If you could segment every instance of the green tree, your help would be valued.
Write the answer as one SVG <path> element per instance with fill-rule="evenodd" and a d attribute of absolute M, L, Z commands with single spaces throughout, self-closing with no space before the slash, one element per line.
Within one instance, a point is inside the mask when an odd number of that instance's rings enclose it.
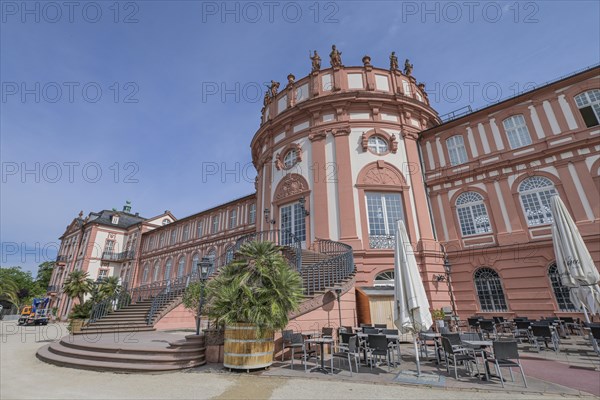
<path fill-rule="evenodd" d="M 15 305 L 15 306 L 19 306 L 19 302 L 18 293 L 19 290 L 17 284 L 9 277 L 2 277 L 0 280 L 0 300 L 8 302 Z"/>
<path fill-rule="evenodd" d="M 117 294 L 121 292 L 121 286 L 119 282 L 119 277 L 115 276 L 111 276 L 106 278 L 99 283 L 98 288 L 99 294 L 102 299 L 106 299 L 112 297 Z"/>
<path fill-rule="evenodd" d="M 69 297 L 78 299 L 80 304 L 84 304 L 84 296 L 92 291 L 93 281 L 88 277 L 88 273 L 80 270 L 75 270 L 70 273 L 64 281 L 63 290 Z"/>
<path fill-rule="evenodd" d="M 288 265 L 281 253 L 281 248 L 270 242 L 250 242 L 243 245 L 236 255 L 236 260 L 225 266 L 217 276 L 207 284 L 208 315 L 219 323 L 231 324 L 236 323 L 251 323 L 262 329 L 283 329 L 289 322 L 288 314 L 298 308 L 302 298 L 302 277 Z"/>
<path fill-rule="evenodd" d="M 10 281 L 16 286 L 17 292 L 17 303 L 18 307 L 31 302 L 31 297 L 43 295 L 46 291 L 46 287 L 42 290 L 37 286 L 32 276 L 31 272 L 25 272 L 20 268 L 22 267 L 14 266 L 12 267 L 6 267 L 0 268 L 0 281 Z"/>
<path fill-rule="evenodd" d="M 39 288 L 45 291 L 49 285 L 55 265 L 54 261 L 50 262 L 44 262 L 38 266 L 38 270 L 35 281 Z"/>

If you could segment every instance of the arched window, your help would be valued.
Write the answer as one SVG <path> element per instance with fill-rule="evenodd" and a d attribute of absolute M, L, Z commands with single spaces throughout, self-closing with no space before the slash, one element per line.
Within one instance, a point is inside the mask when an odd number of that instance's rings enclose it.
<path fill-rule="evenodd" d="M 561 311 L 577 311 L 570 299 L 570 295 L 569 288 L 563 285 L 560 276 L 556 263 L 552 263 L 548 269 L 548 274 L 558 306 Z"/>
<path fill-rule="evenodd" d="M 173 259 L 169 258 L 166 263 L 165 268 L 164 276 L 164 280 L 166 280 L 170 279 L 171 275 L 172 267 L 172 260 Z"/>
<path fill-rule="evenodd" d="M 195 253 L 192 259 L 191 270 L 191 272 L 194 273 L 198 271 L 198 263 L 200 262 L 200 258 L 199 254 Z"/>
<path fill-rule="evenodd" d="M 519 186 L 519 192 L 524 212 L 527 219 L 528 226 L 533 226 L 552 223 L 553 220 L 550 203 L 550 198 L 557 193 L 551 180 L 547 178 L 539 176 L 535 176 L 525 179 Z"/>
<path fill-rule="evenodd" d="M 593 89 L 575 96 L 575 101 L 580 112 L 585 122 L 587 127 L 591 127 L 596 126 L 600 124 L 600 89 Z"/>
<path fill-rule="evenodd" d="M 232 260 L 233 262 L 234 254 L 234 247 L 235 246 L 231 245 L 226 249 L 226 257 L 225 264 L 229 264 Z"/>
<path fill-rule="evenodd" d="M 395 284 L 394 280 L 395 278 L 395 274 L 394 270 L 390 270 L 379 273 L 375 276 L 374 281 L 374 286 L 394 286 Z"/>
<path fill-rule="evenodd" d="M 183 228 L 182 241 L 187 241 L 189 238 L 190 227 L 189 224 L 186 224 Z"/>
<path fill-rule="evenodd" d="M 368 149 L 372 152 L 379 155 L 383 154 L 388 152 L 388 144 L 386 140 L 382 137 L 380 136 L 374 135 L 368 138 Z"/>
<path fill-rule="evenodd" d="M 465 163 L 468 161 L 466 150 L 464 144 L 464 140 L 462 135 L 456 135 L 451 137 L 446 140 L 446 144 L 449 155 L 450 160 L 450 164 L 453 166 Z"/>
<path fill-rule="evenodd" d="M 183 276 L 185 272 L 185 256 L 182 256 L 179 260 L 178 264 L 177 277 L 179 278 L 183 277 Z"/>
<path fill-rule="evenodd" d="M 475 192 L 464 192 L 456 199 L 457 214 L 461 228 L 462 235 L 466 236 L 492 232 L 491 231 L 491 226 L 487 211 L 481 195 Z"/>
<path fill-rule="evenodd" d="M 160 268 L 160 263 L 157 261 L 154 266 L 153 276 L 153 280 L 151 281 L 155 282 L 158 281 L 159 274 Z"/>
<path fill-rule="evenodd" d="M 511 149 L 515 149 L 529 145 L 532 143 L 530 135 L 523 115 L 515 115 L 508 118 L 503 121 L 504 128 L 510 145 Z"/>
<path fill-rule="evenodd" d="M 477 269 L 474 275 L 474 279 L 477 292 L 482 312 L 498 312 L 507 311 L 507 307 L 502 287 L 500 278 L 496 271 L 486 267 Z"/>
<path fill-rule="evenodd" d="M 143 271 L 142 280 L 142 284 L 148 283 L 147 282 L 148 280 L 149 268 L 148 264 L 145 264 Z"/>
<path fill-rule="evenodd" d="M 216 257 L 216 251 L 213 247 L 206 255 L 206 257 L 212 260 L 214 260 Z"/>

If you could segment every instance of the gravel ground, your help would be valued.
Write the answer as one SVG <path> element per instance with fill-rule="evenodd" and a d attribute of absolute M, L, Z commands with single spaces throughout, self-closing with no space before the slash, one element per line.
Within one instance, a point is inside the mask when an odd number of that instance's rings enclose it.
<path fill-rule="evenodd" d="M 567 398 L 566 396 L 497 392 L 492 393 L 469 390 L 455 390 L 395 384 L 375 384 L 301 378 L 293 378 L 210 372 L 211 370 L 147 375 L 141 374 L 114 374 L 63 368 L 43 363 L 34 356 L 38 348 L 65 335 L 66 331 L 63 324 L 35 327 L 17 328 L 15 322 L 0 322 L 0 399 L 166 399 L 345 399 L 456 399 L 535 399 Z"/>

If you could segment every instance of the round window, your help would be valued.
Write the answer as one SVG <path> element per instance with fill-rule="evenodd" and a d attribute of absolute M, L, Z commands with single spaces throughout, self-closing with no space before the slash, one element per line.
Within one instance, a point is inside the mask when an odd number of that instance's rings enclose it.
<path fill-rule="evenodd" d="M 295 150 L 289 150 L 284 157 L 283 162 L 284 168 L 288 169 L 294 166 L 297 162 L 297 151 Z"/>
<path fill-rule="evenodd" d="M 372 152 L 379 155 L 384 154 L 388 152 L 388 144 L 386 140 L 380 136 L 371 136 L 368 141 L 368 149 Z"/>

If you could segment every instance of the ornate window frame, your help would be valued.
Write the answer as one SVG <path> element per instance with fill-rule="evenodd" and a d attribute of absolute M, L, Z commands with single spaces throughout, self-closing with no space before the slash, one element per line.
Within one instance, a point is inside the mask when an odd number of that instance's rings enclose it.
<path fill-rule="evenodd" d="M 395 134 L 390 134 L 383 130 L 379 128 L 374 128 L 363 133 L 361 139 L 361 144 L 363 151 L 379 156 L 383 156 L 393 152 L 393 154 L 397 153 L 398 147 L 398 141 Z M 373 136 L 378 136 L 383 138 L 387 142 L 388 146 L 388 151 L 380 154 L 374 152 L 369 149 L 369 139 Z"/>
<path fill-rule="evenodd" d="M 476 269 L 473 274 L 473 282 L 480 307 L 481 312 L 508 312 L 509 310 L 508 304 L 502 282 L 502 278 L 498 272 L 492 268 L 487 266 L 481 266 Z M 482 297 L 486 301 L 482 303 Z M 494 287 L 491 286 L 492 283 Z"/>
<path fill-rule="evenodd" d="M 280 152 L 276 154 L 275 159 L 275 166 L 277 170 L 288 170 L 292 168 L 302 161 L 302 146 L 298 143 L 290 143 L 283 148 Z M 284 161 L 285 157 L 292 151 L 296 151 L 296 156 L 293 164 L 288 166 L 285 165 Z"/>
<path fill-rule="evenodd" d="M 456 220 L 457 231 L 460 233 L 461 237 L 472 237 L 482 235 L 491 235 L 496 231 L 493 219 L 489 212 L 490 206 L 489 208 L 487 193 L 481 191 L 477 188 L 467 187 L 454 195 L 451 200 L 451 208 L 453 209 Z M 489 225 L 489 231 L 485 232 L 478 232 L 470 234 L 463 234 L 463 227 L 459 213 L 459 209 L 463 209 L 468 208 L 470 213 L 472 215 L 472 207 L 478 205 L 483 205 L 485 213 L 488 219 Z M 458 204 L 458 200 L 462 197 L 467 195 L 469 193 L 473 193 L 480 197 L 480 200 L 469 202 L 471 203 Z"/>

